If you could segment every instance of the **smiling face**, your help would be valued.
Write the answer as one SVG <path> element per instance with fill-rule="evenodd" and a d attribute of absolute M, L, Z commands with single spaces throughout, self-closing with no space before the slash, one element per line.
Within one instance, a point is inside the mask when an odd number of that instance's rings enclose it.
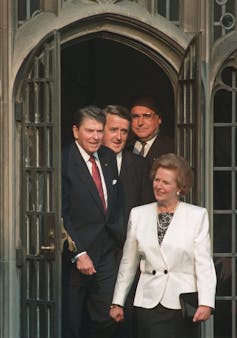
<path fill-rule="evenodd" d="M 73 133 L 74 137 L 78 142 L 81 147 L 90 155 L 97 151 L 101 145 L 102 143 L 103 134 L 104 128 L 103 123 L 100 122 L 94 119 L 88 118 L 84 118 L 84 119 L 79 127 L 75 125 L 73 127 Z"/>
<path fill-rule="evenodd" d="M 124 148 L 127 140 L 129 128 L 129 121 L 116 115 L 111 114 L 107 114 L 106 119 L 106 123 L 104 131 L 103 142 L 103 144 L 111 149 L 116 153 L 117 153 L 121 152 Z"/>
<path fill-rule="evenodd" d="M 159 115 L 158 115 L 150 108 L 149 107 L 136 105 L 131 110 L 131 120 L 132 118 L 131 126 L 132 130 L 141 141 L 147 141 L 154 137 L 158 131 L 162 121 Z"/>
<path fill-rule="evenodd" d="M 178 196 L 177 193 L 181 191 L 177 184 L 177 170 L 169 169 L 161 167 L 160 166 L 157 170 L 153 180 L 153 185 L 154 195 L 156 199 L 161 205 L 165 205 L 167 206 L 171 205 L 176 204 L 178 200 Z"/>

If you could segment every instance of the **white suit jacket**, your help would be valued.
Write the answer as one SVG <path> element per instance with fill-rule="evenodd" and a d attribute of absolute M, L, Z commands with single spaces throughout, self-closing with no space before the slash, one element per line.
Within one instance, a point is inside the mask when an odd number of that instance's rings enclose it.
<path fill-rule="evenodd" d="M 157 202 L 137 207 L 131 210 L 128 226 L 127 237 L 119 270 L 113 298 L 113 304 L 124 305 L 129 290 L 134 278 L 139 262 L 141 273 L 136 292 L 134 303 L 135 306 L 147 308 L 152 308 L 160 303 L 167 308 L 176 309 L 180 309 L 179 293 L 198 291 L 199 297 L 199 305 L 206 305 L 214 308 L 215 300 L 216 277 L 214 265 L 211 256 L 210 247 L 209 224 L 207 210 L 204 208 L 182 202 L 180 202 L 177 208 L 163 240 L 160 246 L 158 242 L 157 227 Z"/>

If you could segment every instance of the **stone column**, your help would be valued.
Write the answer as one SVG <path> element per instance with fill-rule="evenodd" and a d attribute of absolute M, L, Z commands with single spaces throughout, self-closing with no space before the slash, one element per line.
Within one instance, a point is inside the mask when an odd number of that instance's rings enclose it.
<path fill-rule="evenodd" d="M 14 126 L 11 83 L 11 68 L 13 36 L 13 8 L 14 0 L 1 0 L 0 3 L 0 337 L 5 338 L 19 337 L 19 292 L 17 292 L 19 283 L 17 282 L 15 254 L 15 238 L 14 215 L 14 203 L 13 194 L 14 188 L 13 165 Z"/>

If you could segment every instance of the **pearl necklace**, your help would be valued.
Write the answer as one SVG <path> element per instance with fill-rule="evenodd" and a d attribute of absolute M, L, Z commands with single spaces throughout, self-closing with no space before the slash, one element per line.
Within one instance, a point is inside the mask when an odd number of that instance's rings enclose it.
<path fill-rule="evenodd" d="M 158 213 L 157 221 L 158 227 L 163 230 L 167 230 L 168 227 L 171 221 L 174 214 L 172 213 L 160 213 L 159 215 Z"/>
<path fill-rule="evenodd" d="M 180 202 L 179 200 L 178 200 L 175 205 L 175 206 L 171 208 L 166 208 L 168 209 L 164 212 L 162 212 L 161 213 L 160 208 L 158 203 L 158 214 L 172 214 L 170 213 L 174 214 Z"/>

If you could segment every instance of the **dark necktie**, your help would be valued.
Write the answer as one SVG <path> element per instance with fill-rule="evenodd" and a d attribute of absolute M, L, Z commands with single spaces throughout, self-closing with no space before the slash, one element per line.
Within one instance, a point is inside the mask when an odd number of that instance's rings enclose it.
<path fill-rule="evenodd" d="M 92 177 L 99 193 L 99 195 L 101 199 L 105 212 L 106 210 L 106 206 L 103 189 L 100 173 L 100 172 L 95 160 L 95 157 L 92 155 L 89 160 L 92 164 Z"/>
<path fill-rule="evenodd" d="M 141 141 L 142 146 L 140 151 L 139 154 L 140 155 L 144 157 L 145 147 L 147 143 L 148 142 L 143 142 Z"/>

